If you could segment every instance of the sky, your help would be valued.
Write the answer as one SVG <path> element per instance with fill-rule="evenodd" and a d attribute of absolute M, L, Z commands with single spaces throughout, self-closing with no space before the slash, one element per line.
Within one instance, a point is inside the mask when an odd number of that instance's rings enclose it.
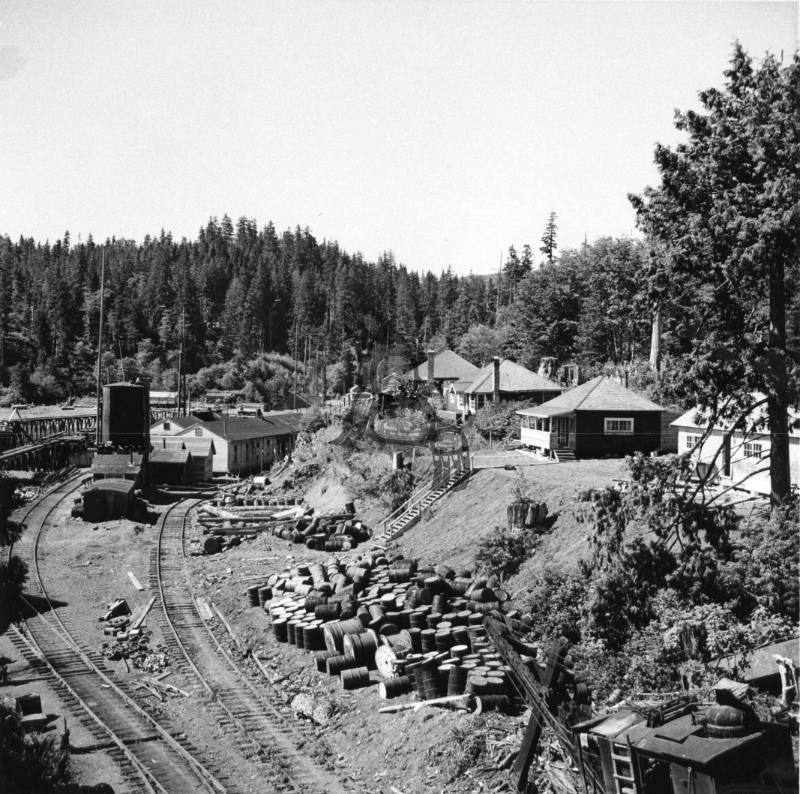
<path fill-rule="evenodd" d="M 680 139 L 673 125 L 674 109 L 697 108 L 697 91 L 721 83 L 736 38 L 757 59 L 768 51 L 789 61 L 798 41 L 798 2 L 653 2 L 363 1 L 177 0 L 1 0 L 0 13 L 0 234 L 56 240 L 68 229 L 73 239 L 141 238 L 166 230 L 192 239 L 211 216 L 253 217 L 261 227 L 271 220 L 279 231 L 299 225 L 371 260 L 388 249 L 409 269 L 485 273 L 496 270 L 509 245 L 538 247 L 550 212 L 557 214 L 559 248 L 571 248 L 603 236 L 635 236 L 635 217 L 626 195 L 659 181 L 652 155 L 656 142 L 672 145 Z"/>

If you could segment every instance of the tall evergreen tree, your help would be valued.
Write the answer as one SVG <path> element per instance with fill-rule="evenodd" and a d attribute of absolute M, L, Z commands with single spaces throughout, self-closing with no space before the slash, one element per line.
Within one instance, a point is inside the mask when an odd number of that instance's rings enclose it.
<path fill-rule="evenodd" d="M 674 149 L 658 145 L 655 153 L 662 184 L 632 198 L 641 227 L 664 246 L 667 256 L 656 260 L 650 276 L 650 298 L 662 308 L 681 366 L 684 393 L 705 408 L 739 418 L 754 408 L 754 392 L 764 393 L 772 448 L 769 462 L 773 503 L 783 502 L 790 494 L 788 407 L 800 405 L 800 340 L 789 335 L 793 325 L 786 320 L 787 308 L 797 306 L 800 254 L 800 55 L 785 67 L 769 54 L 758 68 L 737 43 L 723 88 L 699 92 L 703 111 L 676 115 L 676 126 L 687 138 Z"/>

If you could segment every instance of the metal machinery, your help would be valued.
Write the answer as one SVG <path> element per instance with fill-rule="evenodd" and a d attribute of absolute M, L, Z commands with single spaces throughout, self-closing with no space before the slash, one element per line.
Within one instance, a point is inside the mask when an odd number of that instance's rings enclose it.
<path fill-rule="evenodd" d="M 712 705 L 704 712 L 697 705 L 683 700 L 646 713 L 628 708 L 577 724 L 572 728 L 578 753 L 578 763 L 586 794 L 786 794 L 798 791 L 788 725 L 774 723 L 759 723 L 755 718 L 748 720 L 746 710 L 729 705 Z"/>

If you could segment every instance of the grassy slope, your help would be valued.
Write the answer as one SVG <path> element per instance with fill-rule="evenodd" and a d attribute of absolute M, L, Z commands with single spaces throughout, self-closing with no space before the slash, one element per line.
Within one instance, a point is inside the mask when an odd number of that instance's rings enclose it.
<path fill-rule="evenodd" d="M 579 491 L 609 484 L 613 478 L 625 478 L 625 460 L 607 460 L 591 460 L 520 468 L 516 471 L 497 469 L 480 470 L 469 480 L 434 506 L 431 516 L 413 528 L 398 540 L 397 545 L 404 554 L 432 563 L 446 562 L 454 567 L 472 567 L 476 549 L 482 538 L 493 531 L 495 525 L 506 525 L 506 506 L 514 500 L 514 491 L 523 476 L 529 497 L 546 503 L 550 512 L 561 511 L 551 533 L 543 536 L 536 553 L 509 585 L 512 591 L 524 588 L 546 564 L 564 571 L 576 568 L 578 560 L 589 550 L 585 538 L 585 529 L 575 518 L 571 508 Z"/>

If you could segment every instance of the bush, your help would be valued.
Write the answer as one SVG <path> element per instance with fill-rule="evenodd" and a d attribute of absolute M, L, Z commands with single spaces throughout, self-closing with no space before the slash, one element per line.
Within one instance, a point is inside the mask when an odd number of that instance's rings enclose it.
<path fill-rule="evenodd" d="M 549 640 L 555 640 L 562 636 L 574 643 L 580 641 L 583 615 L 582 606 L 586 600 L 587 585 L 581 576 L 574 574 L 564 574 L 547 568 L 535 582 L 525 600 L 525 609 L 530 615 L 536 636 Z"/>
<path fill-rule="evenodd" d="M 535 545 L 535 536 L 530 531 L 512 532 L 503 527 L 497 526 L 492 534 L 482 540 L 475 555 L 475 568 L 485 575 L 497 575 L 501 580 L 505 580 L 516 573 L 524 561 L 530 557 Z"/>

